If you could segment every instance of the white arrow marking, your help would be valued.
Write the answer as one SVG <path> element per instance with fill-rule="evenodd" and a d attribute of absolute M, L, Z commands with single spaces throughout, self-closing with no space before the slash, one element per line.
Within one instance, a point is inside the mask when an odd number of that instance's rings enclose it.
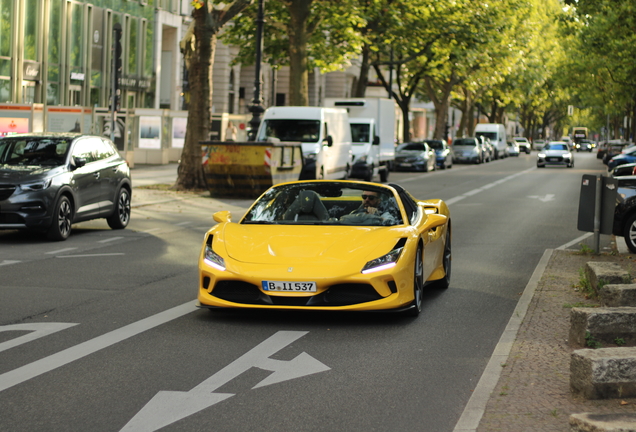
<path fill-rule="evenodd" d="M 537 199 L 543 202 L 548 202 L 554 200 L 555 195 L 553 194 L 546 194 L 545 197 L 537 196 L 528 196 L 528 198 Z"/>
<path fill-rule="evenodd" d="M 251 368 L 256 367 L 274 372 L 271 375 L 252 388 L 256 388 L 328 370 L 330 368 L 307 354 L 303 352 L 291 361 L 274 360 L 269 357 L 309 332 L 279 331 L 233 362 L 188 392 L 160 391 L 124 427 L 121 431 L 155 431 L 233 396 L 227 393 L 212 393 L 217 389 Z"/>
<path fill-rule="evenodd" d="M 31 323 L 27 324 L 19 324 L 0 326 L 0 332 L 11 331 L 31 331 L 31 333 L 0 343 L 0 352 L 31 341 L 65 329 L 77 325 L 77 323 Z"/>
<path fill-rule="evenodd" d="M 2 260 L 4 261 L 0 262 L 0 266 L 7 265 L 16 264 L 21 262 L 22 261 L 6 260 Z"/>

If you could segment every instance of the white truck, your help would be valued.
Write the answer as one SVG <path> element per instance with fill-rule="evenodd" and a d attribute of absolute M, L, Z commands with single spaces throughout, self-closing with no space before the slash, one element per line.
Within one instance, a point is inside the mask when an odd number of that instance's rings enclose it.
<path fill-rule="evenodd" d="M 352 148 L 354 158 L 351 177 L 360 178 L 367 181 L 371 181 L 375 175 L 379 174 L 381 182 L 386 182 L 393 164 L 395 156 L 396 105 L 392 99 L 371 97 L 369 98 L 325 98 L 325 105 L 340 108 L 347 108 L 349 115 L 349 122 L 351 126 Z"/>

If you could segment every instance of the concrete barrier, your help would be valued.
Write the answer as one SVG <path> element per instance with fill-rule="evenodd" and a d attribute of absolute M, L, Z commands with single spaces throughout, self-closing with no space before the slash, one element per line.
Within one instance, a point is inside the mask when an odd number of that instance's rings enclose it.
<path fill-rule="evenodd" d="M 614 307 L 606 308 L 602 307 L 600 308 L 572 308 L 570 314 L 570 326 L 569 341 L 570 345 L 577 347 L 594 347 L 592 344 L 596 342 L 603 344 L 615 344 L 617 338 L 623 339 L 626 345 L 636 345 L 636 307 Z"/>
<path fill-rule="evenodd" d="M 569 420 L 570 428 L 570 432 L 636 432 L 636 413 L 630 413 L 602 414 L 584 413 L 571 414 Z"/>
<path fill-rule="evenodd" d="M 619 348 L 584 349 L 574 351 L 571 356 L 570 369 L 570 386 L 573 394 L 582 396 L 588 399 L 603 399 L 636 397 L 636 347 L 623 347 Z"/>
<path fill-rule="evenodd" d="M 611 262 L 587 262 L 585 268 L 585 273 L 587 278 L 595 292 L 599 293 L 599 286 L 610 284 L 622 284 L 631 283 L 631 275 L 618 264 Z"/>
<path fill-rule="evenodd" d="M 636 307 L 636 284 L 609 284 L 603 286 L 599 291 L 599 296 L 602 306 L 611 307 L 631 306 Z"/>

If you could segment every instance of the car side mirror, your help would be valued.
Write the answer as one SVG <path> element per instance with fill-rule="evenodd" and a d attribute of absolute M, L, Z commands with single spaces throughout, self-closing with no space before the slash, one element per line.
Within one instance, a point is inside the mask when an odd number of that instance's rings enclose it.
<path fill-rule="evenodd" d="M 328 135 L 323 141 L 323 145 L 325 145 L 325 142 L 328 147 L 334 146 L 333 145 L 333 139 L 331 135 Z"/>
<path fill-rule="evenodd" d="M 425 223 L 425 229 L 433 229 L 443 225 L 447 222 L 447 216 L 440 214 L 428 214 L 427 219 Z"/>
<path fill-rule="evenodd" d="M 218 223 L 231 222 L 231 212 L 229 211 L 220 211 L 213 214 L 213 220 Z"/>
<path fill-rule="evenodd" d="M 373 145 L 379 145 L 380 143 L 380 141 L 379 136 L 375 135 L 373 139 Z"/>
<path fill-rule="evenodd" d="M 86 165 L 86 161 L 87 162 L 85 158 L 75 157 L 73 157 L 72 160 L 72 164 L 74 168 L 75 169 L 80 168 Z"/>

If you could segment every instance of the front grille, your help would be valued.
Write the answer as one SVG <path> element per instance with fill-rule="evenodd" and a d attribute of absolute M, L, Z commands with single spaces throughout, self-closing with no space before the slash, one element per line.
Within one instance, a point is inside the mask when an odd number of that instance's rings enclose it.
<path fill-rule="evenodd" d="M 0 213 L 0 224 L 25 224 L 25 222 L 24 218 L 17 214 L 13 213 Z"/>
<path fill-rule="evenodd" d="M 0 201 L 6 200 L 7 199 L 14 193 L 16 189 L 16 185 L 0 185 Z"/>
<path fill-rule="evenodd" d="M 241 304 L 264 305 L 291 306 L 299 307 L 308 306 L 334 307 L 359 304 L 377 300 L 382 298 L 372 286 L 367 284 L 341 284 L 333 286 L 323 293 L 313 296 L 294 297 L 270 295 L 263 293 L 257 286 L 241 281 L 222 281 L 217 283 L 211 294 L 220 299 Z"/>

